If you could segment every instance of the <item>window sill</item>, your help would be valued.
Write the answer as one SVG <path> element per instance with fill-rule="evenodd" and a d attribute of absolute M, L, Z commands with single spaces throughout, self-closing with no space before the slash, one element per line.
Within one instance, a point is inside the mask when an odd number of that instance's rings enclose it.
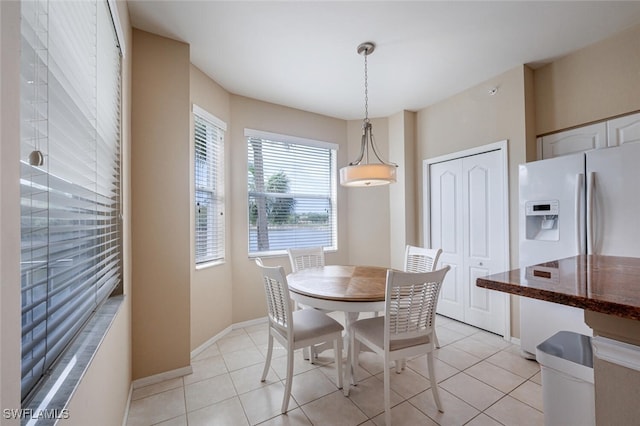
<path fill-rule="evenodd" d="M 259 252 L 248 253 L 248 259 L 253 260 L 257 258 L 261 258 L 263 259 L 267 258 L 288 257 L 288 250 L 273 250 L 275 251 Z M 338 250 L 335 248 L 325 248 L 324 251 L 325 254 L 332 253 L 337 253 Z"/>
<path fill-rule="evenodd" d="M 195 269 L 198 270 L 208 269 L 209 268 L 222 265 L 226 263 L 224 260 L 218 260 L 216 261 L 212 261 L 199 264 L 196 264 Z"/>
<path fill-rule="evenodd" d="M 72 414 L 65 410 L 80 382 L 84 376 L 123 303 L 125 295 L 108 298 L 105 302 L 91 318 L 87 324 L 55 365 L 49 375 L 29 403 L 22 407 L 24 415 L 21 424 L 29 426 L 38 425 L 36 426 L 54 425 L 58 420 L 67 418 Z"/>

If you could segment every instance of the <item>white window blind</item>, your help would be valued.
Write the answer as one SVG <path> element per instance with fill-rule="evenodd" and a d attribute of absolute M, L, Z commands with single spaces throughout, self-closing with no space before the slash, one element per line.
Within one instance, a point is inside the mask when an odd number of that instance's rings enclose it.
<path fill-rule="evenodd" d="M 223 169 L 225 123 L 195 105 L 193 109 L 195 156 L 194 161 L 195 181 L 195 264 L 225 260 L 224 178 Z"/>
<path fill-rule="evenodd" d="M 328 143 L 246 130 L 248 145 L 248 205 L 249 227 L 249 255 L 257 255 L 281 253 L 289 248 L 319 246 L 331 249 L 337 249 L 336 168 L 336 145 Z"/>
<path fill-rule="evenodd" d="M 120 165 L 120 53 L 107 1 L 63 1 L 29 0 L 21 3 L 22 22 L 21 85 L 21 272 L 22 307 L 22 399 L 26 399 L 96 309 L 121 284 Z M 33 151 L 42 153 L 43 164 L 34 161 Z"/>

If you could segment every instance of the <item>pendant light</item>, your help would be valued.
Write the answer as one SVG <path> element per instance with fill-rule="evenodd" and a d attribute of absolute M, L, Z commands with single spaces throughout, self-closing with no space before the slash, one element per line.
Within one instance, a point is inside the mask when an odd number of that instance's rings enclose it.
<path fill-rule="evenodd" d="M 383 185 L 396 182 L 396 164 L 384 161 L 378 153 L 374 138 L 372 131 L 372 126 L 368 117 L 368 91 L 367 56 L 371 54 L 375 48 L 375 44 L 371 42 L 366 42 L 359 45 L 357 49 L 358 53 L 364 56 L 365 98 L 365 117 L 363 121 L 360 152 L 358 158 L 352 162 L 347 166 L 340 169 L 340 181 L 341 185 L 351 187 L 362 187 Z M 377 161 L 370 162 L 370 150 Z"/>

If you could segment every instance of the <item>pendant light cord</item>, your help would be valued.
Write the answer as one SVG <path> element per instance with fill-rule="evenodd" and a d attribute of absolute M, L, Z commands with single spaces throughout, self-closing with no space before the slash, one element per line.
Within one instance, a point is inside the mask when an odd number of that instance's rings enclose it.
<path fill-rule="evenodd" d="M 369 123 L 368 114 L 368 63 L 367 61 L 368 53 L 364 53 L 364 68 L 365 86 L 364 84 L 365 90 L 365 117 L 364 121 Z"/>
<path fill-rule="evenodd" d="M 364 64 L 365 96 L 365 118 L 363 124 L 363 138 L 364 158 L 366 163 L 369 164 L 369 145 L 367 142 L 367 138 L 371 138 L 370 122 L 368 118 L 368 60 L 367 58 L 369 53 L 367 50 L 364 54 Z"/>

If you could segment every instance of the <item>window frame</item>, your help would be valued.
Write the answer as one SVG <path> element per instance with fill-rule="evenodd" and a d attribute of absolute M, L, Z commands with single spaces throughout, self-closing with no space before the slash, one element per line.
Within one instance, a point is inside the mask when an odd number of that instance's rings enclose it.
<path fill-rule="evenodd" d="M 193 246 L 194 252 L 194 263 L 197 269 L 226 263 L 226 218 L 224 153 L 227 124 L 223 121 L 203 108 L 194 103 L 192 107 L 193 143 L 194 153 L 192 157 L 193 161 L 193 200 L 194 212 L 193 216 L 194 222 L 193 228 L 194 238 Z M 214 186 L 198 185 L 198 167 L 196 158 L 198 154 L 197 144 L 196 121 L 197 117 L 207 125 L 207 134 L 210 130 L 209 126 L 213 127 L 218 137 L 216 141 L 212 141 L 207 138 L 207 148 L 209 143 L 217 144 L 215 156 L 215 164 L 211 165 L 207 162 L 206 167 L 216 175 Z M 210 198 L 217 208 L 212 211 L 213 216 L 218 211 L 220 216 L 217 221 L 214 216 L 209 217 L 212 226 L 220 226 L 222 230 L 214 230 L 206 250 L 213 254 L 199 258 L 199 243 L 198 192 L 208 193 Z M 215 235 L 221 238 L 221 241 L 215 239 Z"/>
<path fill-rule="evenodd" d="M 337 178 L 338 174 L 337 161 L 339 145 L 335 143 L 295 136 L 245 128 L 244 134 L 247 151 L 247 167 L 249 167 L 250 157 L 250 145 L 252 139 L 259 139 L 273 143 L 279 143 L 285 145 L 297 145 L 305 147 L 325 149 L 329 151 L 329 163 L 330 170 L 328 171 L 329 179 L 328 197 L 326 197 L 331 207 L 330 218 L 329 217 L 331 232 L 331 244 L 322 246 L 325 251 L 338 251 L 338 199 L 337 195 L 338 187 L 338 182 Z M 281 248 L 266 250 L 251 250 L 251 233 L 250 204 L 251 195 L 249 177 L 249 169 L 247 169 L 247 193 L 246 197 L 247 203 L 245 209 L 247 216 L 247 252 L 249 258 L 276 256 L 287 255 L 287 248 Z M 308 194 L 297 192 L 293 198 L 304 198 L 305 194 L 314 199 L 314 194 Z M 318 244 L 311 243 L 308 245 L 291 245 L 291 247 L 304 247 Z M 316 198 L 325 198 L 318 195 Z"/>

